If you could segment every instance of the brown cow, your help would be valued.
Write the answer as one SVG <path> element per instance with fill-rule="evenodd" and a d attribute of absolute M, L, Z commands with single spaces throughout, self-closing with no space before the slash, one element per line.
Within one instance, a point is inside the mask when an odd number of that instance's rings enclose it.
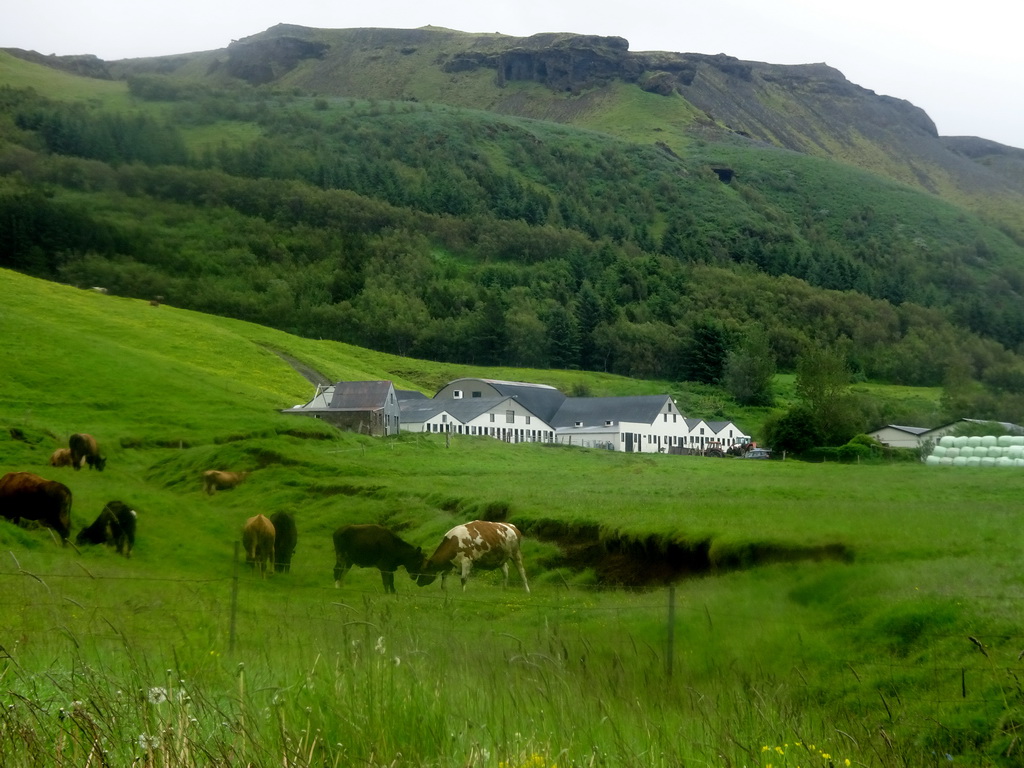
<path fill-rule="evenodd" d="M 449 572 L 458 567 L 460 572 L 462 586 L 465 591 L 469 574 L 474 566 L 487 570 L 501 568 L 503 575 L 503 585 L 508 586 L 508 564 L 510 560 L 516 565 L 527 593 L 530 592 L 520 550 L 522 535 L 513 524 L 482 521 L 474 521 L 453 528 L 446 533 L 441 543 L 425 564 L 423 572 L 416 581 L 420 587 L 433 582 L 439 572 L 442 576 L 442 589 Z"/>
<path fill-rule="evenodd" d="M 400 566 L 405 567 L 411 578 L 415 579 L 423 569 L 425 558 L 422 550 L 409 544 L 387 529 L 375 524 L 344 525 L 334 532 L 333 539 L 336 555 L 336 564 L 334 570 L 335 586 L 339 587 L 343 577 L 353 565 L 379 568 L 385 592 L 395 593 L 394 574 Z"/>
<path fill-rule="evenodd" d="M 72 456 L 70 448 L 58 448 L 52 454 L 49 461 L 50 465 L 54 467 L 59 467 L 72 466 Z"/>
<path fill-rule="evenodd" d="M 70 513 L 72 502 L 72 492 L 64 485 L 27 472 L 6 473 L 0 480 L 0 515 L 17 524 L 22 520 L 35 521 L 56 531 L 65 546 L 71 531 Z"/>
<path fill-rule="evenodd" d="M 275 549 L 275 540 L 276 532 L 274 526 L 266 516 L 259 514 L 247 519 L 242 534 L 243 543 L 246 553 L 246 562 L 258 570 L 262 577 L 268 571 L 274 573 Z"/>
<path fill-rule="evenodd" d="M 208 470 L 203 472 L 203 483 L 204 491 L 211 496 L 215 490 L 226 490 L 234 488 L 246 479 L 250 473 L 249 471 L 237 472 L 233 472 L 214 470 Z"/>
<path fill-rule="evenodd" d="M 101 454 L 96 440 L 92 435 L 83 433 L 72 434 L 69 440 L 69 446 L 71 453 L 72 465 L 76 471 L 86 463 L 92 468 L 102 471 L 106 463 L 106 458 Z"/>

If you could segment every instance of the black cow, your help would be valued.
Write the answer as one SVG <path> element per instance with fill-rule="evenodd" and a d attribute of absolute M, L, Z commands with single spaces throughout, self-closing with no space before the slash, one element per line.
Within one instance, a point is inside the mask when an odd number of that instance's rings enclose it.
<path fill-rule="evenodd" d="M 120 501 L 110 501 L 105 507 L 93 523 L 80 531 L 76 539 L 76 544 L 105 544 L 113 546 L 118 553 L 130 558 L 135 541 L 137 518 L 136 511 Z"/>
<path fill-rule="evenodd" d="M 279 511 L 270 516 L 270 520 L 275 529 L 275 569 L 279 572 L 289 572 L 292 556 L 297 544 L 297 531 L 294 518 L 290 512 Z"/>
<path fill-rule="evenodd" d="M 336 564 L 334 570 L 335 587 L 340 587 L 341 580 L 352 566 L 373 567 L 380 570 L 384 588 L 387 593 L 395 593 L 394 574 L 400 566 L 405 568 L 413 580 L 423 568 L 425 557 L 421 549 L 408 544 L 391 531 L 376 524 L 344 525 L 334 532 L 333 539 L 336 555 Z"/>
<path fill-rule="evenodd" d="M 106 459 L 100 452 L 97 441 L 92 435 L 83 433 L 75 433 L 69 439 L 69 447 L 71 452 L 72 466 L 77 472 L 83 464 L 83 460 L 92 468 L 102 471 L 106 463 Z"/>
<path fill-rule="evenodd" d="M 0 516 L 17 524 L 22 520 L 35 521 L 56 531 L 61 536 L 62 544 L 66 545 L 71 529 L 70 513 L 72 502 L 72 495 L 70 489 L 61 483 L 49 480 L 29 472 L 12 472 L 4 475 L 0 480 Z"/>

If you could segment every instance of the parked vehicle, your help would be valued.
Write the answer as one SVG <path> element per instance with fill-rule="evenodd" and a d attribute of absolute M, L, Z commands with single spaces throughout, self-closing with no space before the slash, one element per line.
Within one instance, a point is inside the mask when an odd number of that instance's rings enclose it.
<path fill-rule="evenodd" d="M 771 453 L 769 450 L 761 448 L 755 448 L 748 451 L 744 454 L 743 458 L 754 459 L 770 459 Z"/>

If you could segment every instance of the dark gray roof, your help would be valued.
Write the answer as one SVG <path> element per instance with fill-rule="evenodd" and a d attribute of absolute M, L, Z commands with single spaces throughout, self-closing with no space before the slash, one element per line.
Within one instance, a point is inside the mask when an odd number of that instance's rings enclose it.
<path fill-rule="evenodd" d="M 396 390 L 396 396 L 399 401 L 412 400 L 418 400 L 429 399 L 428 396 L 419 391 L 409 390 Z"/>
<path fill-rule="evenodd" d="M 483 379 L 502 395 L 514 398 L 528 410 L 542 420 L 550 424 L 552 418 L 562 405 L 566 398 L 564 394 L 552 386 L 487 379 Z"/>
<path fill-rule="evenodd" d="M 467 423 L 487 412 L 513 399 L 509 397 L 475 398 L 453 400 L 444 399 L 440 400 L 433 399 L 401 401 L 401 416 L 404 421 L 411 422 L 425 421 L 441 413 L 447 413 L 460 422 Z"/>
<path fill-rule="evenodd" d="M 931 431 L 929 428 L 919 427 L 905 426 L 890 424 L 872 431 L 876 432 L 882 429 L 892 429 L 908 433 L 909 434 L 917 436 L 925 433 Z"/>
<path fill-rule="evenodd" d="M 549 423 L 556 428 L 573 426 L 579 421 L 584 427 L 603 426 L 609 421 L 616 423 L 626 422 L 651 424 L 655 421 L 665 404 L 670 398 L 666 395 L 583 398 L 566 398 Z"/>
<path fill-rule="evenodd" d="M 337 382 L 334 386 L 334 391 L 329 407 L 335 410 L 341 410 L 362 411 L 383 408 L 387 402 L 387 397 L 392 388 L 391 382 L 387 380 L 381 381 L 369 381 Z"/>

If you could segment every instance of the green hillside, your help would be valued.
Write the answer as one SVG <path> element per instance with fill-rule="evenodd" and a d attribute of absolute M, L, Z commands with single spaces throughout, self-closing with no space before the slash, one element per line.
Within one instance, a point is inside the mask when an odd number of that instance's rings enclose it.
<path fill-rule="evenodd" d="M 919 464 L 811 464 L 614 453 L 432 434 L 373 440 L 276 412 L 310 396 L 311 388 L 275 350 L 337 379 L 391 378 L 398 386 L 426 391 L 457 375 L 489 375 L 585 387 L 596 393 L 644 392 L 652 383 L 579 373 L 456 367 L 391 356 L 331 341 L 308 340 L 240 321 L 64 286 L 0 271 L 0 331 L 8 343 L 0 389 L 0 472 L 30 470 L 66 483 L 73 493 L 73 535 L 113 498 L 138 509 L 140 534 L 131 561 L 99 547 L 59 547 L 46 532 L 0 524 L 7 592 L 4 691 L 9 697 L 0 752 L 4 766 L 59 765 L 58 754 L 85 761 L 97 738 L 117 763 L 163 754 L 169 765 L 260 763 L 402 765 L 571 765 L 597 753 L 609 765 L 674 765 L 724 754 L 732 764 L 777 765 L 788 750 L 794 766 L 839 760 L 882 766 L 926 764 L 935 750 L 962 765 L 1012 766 L 1019 756 L 1005 725 L 1021 703 L 1013 685 L 1019 636 L 1016 518 L 1024 474 L 979 468 L 948 471 Z M 505 517 L 526 531 L 525 556 L 533 594 L 500 588 L 493 574 L 474 573 L 467 592 L 419 589 L 401 574 L 397 599 L 384 595 L 376 571 L 354 568 L 340 591 L 332 588 L 331 530 L 346 522 L 382 522 L 428 552 L 450 526 L 478 517 Z M 292 571 L 261 582 L 244 571 L 233 581 L 233 547 L 245 518 L 282 510 L 295 513 L 300 537 Z M 48 467 L 48 455 L 79 429 L 96 435 L 109 461 L 104 472 Z M 665 583 L 679 586 L 674 678 L 665 678 Z M 253 472 L 239 488 L 207 497 L 199 473 L 213 466 Z M 516 700 L 515 730 L 503 727 L 509 694 Z M 245 724 L 276 716 L 275 728 Z M 231 584 L 238 588 L 237 638 Z"/>

